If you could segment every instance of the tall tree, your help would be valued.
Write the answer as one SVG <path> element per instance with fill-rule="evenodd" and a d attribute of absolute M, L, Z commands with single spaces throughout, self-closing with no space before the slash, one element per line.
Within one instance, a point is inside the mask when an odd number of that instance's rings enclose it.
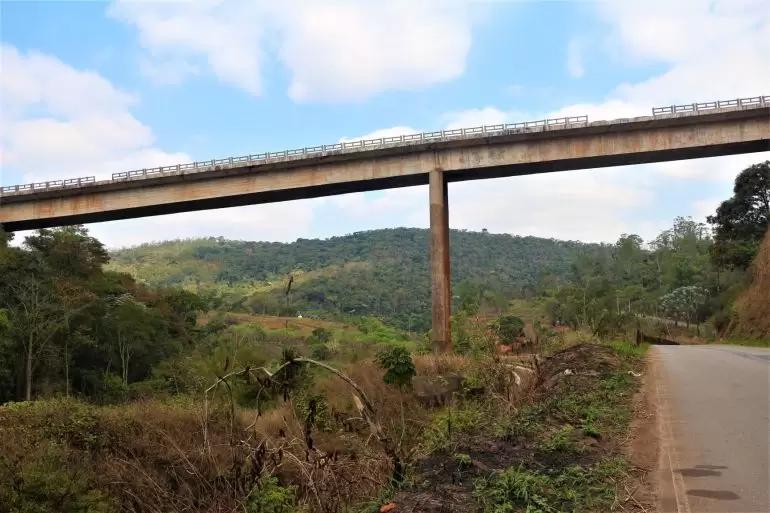
<path fill-rule="evenodd" d="M 715 242 L 712 252 L 713 259 L 718 264 L 725 267 L 748 268 L 757 252 L 761 241 L 770 224 L 770 160 L 746 168 L 736 177 L 732 197 L 720 204 L 715 215 L 708 217 L 708 222 L 714 226 Z"/>
<path fill-rule="evenodd" d="M 677 217 L 674 222 L 673 227 L 661 233 L 651 244 L 656 254 L 656 260 L 658 265 L 661 288 L 670 290 L 677 287 L 701 284 L 707 272 L 709 264 L 709 248 L 712 244 L 706 225 L 695 221 L 689 217 Z"/>
<path fill-rule="evenodd" d="M 14 297 L 13 306 L 10 310 L 11 314 L 11 323 L 24 350 L 25 374 L 24 395 L 26 400 L 31 400 L 35 367 L 44 351 L 48 349 L 55 336 L 64 326 L 67 313 L 59 302 L 52 286 L 46 280 L 39 276 L 28 275 L 11 285 L 10 289 Z"/>
<path fill-rule="evenodd" d="M 147 305 L 138 301 L 130 294 L 126 294 L 113 300 L 111 307 L 106 319 L 111 334 L 114 340 L 117 351 L 121 369 L 121 376 L 124 384 L 129 384 L 130 373 L 133 360 L 137 355 L 147 351 L 154 334 L 159 329 L 160 319 Z"/>
<path fill-rule="evenodd" d="M 87 229 L 80 225 L 51 229 L 42 229 L 25 238 L 25 246 L 32 250 L 41 254 L 47 263 L 54 272 L 70 278 L 88 278 L 100 273 L 103 265 L 109 262 L 109 254 L 101 242 L 97 239 L 89 235 Z"/>

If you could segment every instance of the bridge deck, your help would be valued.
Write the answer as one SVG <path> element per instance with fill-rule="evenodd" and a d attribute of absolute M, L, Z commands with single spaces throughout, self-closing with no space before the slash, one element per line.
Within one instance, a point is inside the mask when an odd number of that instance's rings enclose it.
<path fill-rule="evenodd" d="M 194 167 L 172 166 L 148 172 L 119 173 L 111 180 L 62 182 L 51 187 L 4 188 L 0 201 L 0 221 L 8 231 L 76 223 L 94 222 L 177 212 L 297 199 L 404 186 L 427 184 L 429 171 L 441 170 L 449 181 L 455 181 L 713 156 L 751 152 L 770 151 L 770 98 L 759 102 L 705 110 L 667 113 L 628 119 L 588 122 L 583 118 L 564 118 L 561 124 L 544 122 L 540 125 L 525 127 L 502 125 L 480 129 L 430 133 L 444 135 L 431 138 L 424 134 L 379 140 L 382 144 L 329 145 L 319 153 L 297 151 L 208 162 Z"/>

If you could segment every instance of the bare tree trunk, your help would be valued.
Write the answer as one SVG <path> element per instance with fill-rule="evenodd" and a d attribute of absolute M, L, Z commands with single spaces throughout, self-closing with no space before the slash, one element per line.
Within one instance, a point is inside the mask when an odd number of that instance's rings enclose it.
<path fill-rule="evenodd" d="M 34 335 L 30 333 L 27 346 L 26 364 L 25 389 L 25 397 L 26 401 L 31 401 L 32 389 L 32 369 L 33 349 L 33 345 Z"/>
<path fill-rule="evenodd" d="M 69 357 L 68 338 L 65 341 L 65 356 L 64 354 L 65 360 L 65 397 L 69 397 L 70 388 L 69 371 Z"/>
<path fill-rule="evenodd" d="M 65 375 L 65 397 L 69 397 L 70 388 L 69 373 L 69 366 L 70 362 L 69 351 L 70 320 L 68 315 L 66 319 L 66 328 L 64 347 L 64 353 Z"/>
<path fill-rule="evenodd" d="M 125 385 L 127 382 L 128 370 L 129 358 L 130 356 L 128 347 L 125 346 L 123 342 L 123 338 L 121 334 L 119 329 L 117 333 L 119 352 L 121 363 L 121 376 Z"/>
<path fill-rule="evenodd" d="M 123 381 L 127 386 L 128 370 L 130 355 L 128 350 L 124 348 L 121 352 L 122 374 Z"/>

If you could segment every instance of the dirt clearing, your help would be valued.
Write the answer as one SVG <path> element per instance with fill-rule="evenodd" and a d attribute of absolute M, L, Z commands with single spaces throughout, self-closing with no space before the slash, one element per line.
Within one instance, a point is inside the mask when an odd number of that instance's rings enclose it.
<path fill-rule="evenodd" d="M 510 505 L 504 511 L 641 511 L 649 504 L 645 478 L 648 472 L 649 455 L 640 449 L 648 440 L 648 417 L 642 415 L 643 422 L 633 421 L 635 412 L 646 411 L 640 371 L 644 368 L 643 349 L 627 345 L 579 344 L 560 351 L 540 363 L 540 375 L 525 404 L 512 414 L 500 415 L 477 404 L 461 403 L 453 406 L 453 411 L 442 412 L 442 421 L 451 433 L 446 442 L 416 465 L 412 486 L 393 497 L 394 512 L 465 512 L 503 511 L 499 506 Z M 466 426 L 465 412 L 470 409 L 483 416 L 482 421 Z"/>

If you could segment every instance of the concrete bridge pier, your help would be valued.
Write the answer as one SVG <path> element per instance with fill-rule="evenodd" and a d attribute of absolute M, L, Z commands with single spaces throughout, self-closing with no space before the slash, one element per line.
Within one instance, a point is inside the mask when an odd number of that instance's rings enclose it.
<path fill-rule="evenodd" d="M 450 271 L 448 205 L 448 189 L 445 173 L 440 169 L 433 169 L 429 173 L 430 227 L 431 244 L 430 249 L 430 257 L 432 288 L 432 348 L 434 353 L 448 352 L 452 351 L 451 328 L 450 324 L 451 314 L 451 294 Z"/>

